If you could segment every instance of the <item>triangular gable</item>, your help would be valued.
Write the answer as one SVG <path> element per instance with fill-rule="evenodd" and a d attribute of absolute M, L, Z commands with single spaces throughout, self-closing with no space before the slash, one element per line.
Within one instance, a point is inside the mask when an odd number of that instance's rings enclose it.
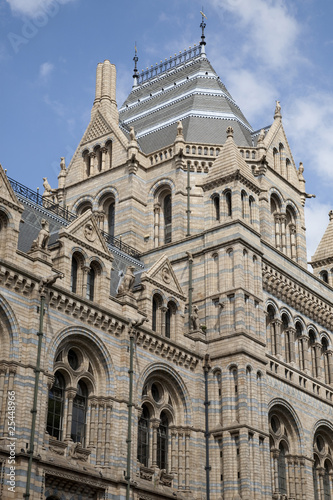
<path fill-rule="evenodd" d="M 101 251 L 109 256 L 111 255 L 108 247 L 105 240 L 102 235 L 95 218 L 91 211 L 92 210 L 88 210 L 80 216 L 69 225 L 61 231 L 59 237 L 65 234 L 75 238 L 81 241 L 83 246 L 88 247 L 92 247 L 96 250 Z"/>
<path fill-rule="evenodd" d="M 95 140 L 100 137 L 109 133 L 113 130 L 111 126 L 104 117 L 98 110 L 94 117 L 89 124 L 83 137 L 81 143 L 82 144 Z"/>
<path fill-rule="evenodd" d="M 13 189 L 9 181 L 5 172 L 0 163 L 0 201 L 5 205 L 9 205 L 7 204 L 13 205 L 13 204 L 23 212 L 24 208 L 17 198 Z"/>
<path fill-rule="evenodd" d="M 147 280 L 163 289 L 165 289 L 179 296 L 183 299 L 186 299 L 183 291 L 175 274 L 168 257 L 164 254 L 156 261 L 150 269 L 143 273 L 141 277 L 141 281 L 143 282 Z"/>
<path fill-rule="evenodd" d="M 245 161 L 233 139 L 232 135 L 229 135 L 219 155 L 216 159 L 206 179 L 204 180 L 203 185 L 206 184 L 216 183 L 220 179 L 239 173 L 242 176 L 259 190 L 258 182 L 251 172 L 250 167 Z"/>
<path fill-rule="evenodd" d="M 263 144 L 266 148 L 267 152 L 267 160 L 270 166 L 273 168 L 273 148 L 275 147 L 279 150 L 279 144 L 282 143 L 284 147 L 284 151 L 285 157 L 290 159 L 293 169 L 294 174 L 293 179 L 295 182 L 298 178 L 295 164 L 291 150 L 282 122 L 281 118 L 276 118 L 272 124 L 270 128 L 266 134 L 263 140 Z"/>

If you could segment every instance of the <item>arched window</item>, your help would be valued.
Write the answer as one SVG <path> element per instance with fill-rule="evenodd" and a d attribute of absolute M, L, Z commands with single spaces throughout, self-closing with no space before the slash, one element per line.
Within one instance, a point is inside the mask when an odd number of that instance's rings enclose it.
<path fill-rule="evenodd" d="M 245 191 L 243 190 L 242 189 L 241 196 L 241 203 L 242 215 L 241 215 L 243 219 L 246 217 L 246 201 L 247 195 Z"/>
<path fill-rule="evenodd" d="M 171 231 L 172 215 L 171 194 L 167 194 L 164 198 L 163 208 L 164 220 L 164 243 L 168 243 L 171 242 Z"/>
<path fill-rule="evenodd" d="M 108 211 L 108 232 L 111 237 L 114 237 L 115 221 L 115 203 L 113 202 L 109 204 Z"/>
<path fill-rule="evenodd" d="M 77 289 L 78 271 L 78 262 L 77 258 L 73 255 L 72 257 L 71 274 L 71 290 L 73 293 L 77 293 Z"/>
<path fill-rule="evenodd" d="M 168 338 L 170 338 L 171 330 L 171 310 L 169 304 L 168 306 L 165 315 L 165 336 Z"/>
<path fill-rule="evenodd" d="M 90 201 L 85 201 L 81 203 L 80 204 L 76 210 L 77 215 L 81 215 L 87 211 L 90 210 L 92 210 L 92 205 Z"/>
<path fill-rule="evenodd" d="M 162 411 L 160 418 L 160 422 L 157 433 L 157 466 L 161 469 L 168 470 L 168 433 L 169 421 L 166 412 Z"/>
<path fill-rule="evenodd" d="M 142 405 L 142 412 L 138 422 L 138 433 L 137 454 L 137 458 L 140 464 L 145 465 L 143 466 L 148 467 L 149 459 L 149 446 L 150 420 L 150 416 L 149 411 L 146 405 Z"/>
<path fill-rule="evenodd" d="M 296 216 L 293 207 L 288 206 L 286 210 L 286 240 L 287 238 L 286 245 L 286 251 L 287 255 L 293 259 L 297 258 L 296 237 Z"/>
<path fill-rule="evenodd" d="M 63 377 L 60 372 L 56 372 L 55 377 L 54 383 L 52 387 L 49 391 L 48 401 L 47 430 L 48 434 L 58 440 L 62 440 L 62 421 L 63 417 L 64 395 L 65 382 Z"/>
<path fill-rule="evenodd" d="M 271 341 L 270 342 L 271 346 L 271 353 L 274 355 L 278 354 L 278 334 L 277 327 L 278 327 L 275 316 L 276 312 L 273 306 L 272 305 L 268 305 L 267 309 L 266 320 L 266 324 L 267 342 Z"/>
<path fill-rule="evenodd" d="M 273 167 L 276 172 L 278 169 L 278 163 L 279 165 L 278 158 L 278 151 L 275 147 L 273 150 Z"/>
<path fill-rule="evenodd" d="M 232 215 L 232 195 L 230 190 L 227 190 L 225 193 L 226 215 L 227 217 L 231 217 Z"/>
<path fill-rule="evenodd" d="M 249 198 L 249 212 L 250 224 L 253 224 L 254 222 L 254 201 L 255 201 L 253 197 L 251 195 Z"/>
<path fill-rule="evenodd" d="M 214 215 L 215 220 L 219 221 L 220 219 L 220 200 L 219 195 L 215 194 L 213 197 Z"/>
<path fill-rule="evenodd" d="M 332 479 L 333 465 L 332 452 L 333 448 L 332 431 L 324 426 L 318 429 L 314 437 L 313 450 L 313 458 L 314 462 L 313 467 L 313 476 L 315 500 L 331 500 L 333 497 L 333 490 Z"/>
<path fill-rule="evenodd" d="M 85 443 L 85 431 L 86 417 L 87 403 L 88 391 L 86 385 L 83 381 L 79 381 L 77 387 L 77 392 L 73 402 L 72 426 L 71 429 L 71 439 L 75 442 L 80 442 L 84 447 Z"/>
<path fill-rule="evenodd" d="M 280 443 L 279 447 L 278 468 L 278 477 L 279 493 L 282 494 L 287 494 L 287 476 L 286 469 L 287 471 L 286 462 L 286 447 L 284 443 Z"/>
<path fill-rule="evenodd" d="M 320 272 L 320 275 L 319 275 L 322 280 L 326 283 L 328 283 L 328 272 L 325 270 L 324 270 Z"/>

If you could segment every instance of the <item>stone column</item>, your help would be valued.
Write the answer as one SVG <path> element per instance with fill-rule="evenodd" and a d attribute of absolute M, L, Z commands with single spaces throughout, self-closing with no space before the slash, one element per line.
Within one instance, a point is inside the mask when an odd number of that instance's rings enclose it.
<path fill-rule="evenodd" d="M 102 147 L 101 150 L 102 156 L 101 167 L 101 171 L 104 171 L 105 169 L 106 159 L 107 149 L 106 147 Z"/>
<path fill-rule="evenodd" d="M 84 299 L 87 297 L 87 276 L 90 269 L 88 266 L 82 266 L 83 275 L 82 282 L 82 295 Z"/>
<path fill-rule="evenodd" d="M 96 446 L 95 431 L 96 411 L 97 404 L 97 400 L 93 397 L 90 404 L 91 408 L 90 415 L 90 428 L 89 439 L 88 444 L 89 442 L 89 448 L 92 448 Z"/>
<path fill-rule="evenodd" d="M 67 415 L 66 436 L 66 441 L 72 440 L 71 439 L 72 417 L 73 409 L 73 401 L 76 395 L 76 390 L 74 389 L 69 389 L 67 392 L 68 407 L 67 411 Z"/>
<path fill-rule="evenodd" d="M 296 329 L 292 328 L 288 328 L 289 336 L 289 343 L 290 361 L 291 363 L 295 363 L 296 359 L 295 350 L 295 343 L 296 333 Z"/>
<path fill-rule="evenodd" d="M 297 256 L 296 237 L 296 226 L 295 224 L 291 224 L 289 225 L 290 231 L 290 237 L 291 253 L 291 257 L 294 261 L 295 260 Z"/>
<path fill-rule="evenodd" d="M 154 206 L 154 246 L 155 248 L 159 246 L 159 241 L 160 223 L 160 216 L 161 206 L 159 203 L 155 203 Z"/>
<path fill-rule="evenodd" d="M 96 465 L 101 465 L 102 457 L 102 440 L 103 428 L 102 430 L 103 421 L 104 405 L 104 401 L 100 401 L 98 405 L 98 416 L 97 437 L 97 442 L 96 461 Z"/>
<path fill-rule="evenodd" d="M 287 254 L 286 247 L 286 217 L 284 214 L 280 216 L 281 237 L 281 251 L 286 254 Z"/>
<path fill-rule="evenodd" d="M 95 152 L 91 152 L 90 154 L 89 152 L 90 164 L 90 176 L 94 175 L 95 171 L 95 164 L 96 154 Z"/>
<path fill-rule="evenodd" d="M 326 353 L 327 359 L 328 378 L 328 380 L 327 382 L 332 385 L 333 383 L 333 365 L 332 356 L 333 352 L 332 350 L 328 350 Z"/>
<path fill-rule="evenodd" d="M 295 471 L 294 469 L 295 465 L 293 457 L 290 455 L 286 455 L 288 470 L 288 486 L 289 494 L 293 499 L 295 496 Z"/>
<path fill-rule="evenodd" d="M 319 380 L 323 381 L 324 379 L 323 375 L 324 371 L 324 367 L 322 361 L 323 361 L 321 356 L 322 350 L 322 344 L 318 342 L 316 342 L 314 347 L 315 351 L 316 367 L 316 375 Z"/>
<path fill-rule="evenodd" d="M 278 475 L 278 460 L 280 451 L 277 449 L 273 449 L 272 452 L 273 469 L 274 473 L 273 478 L 273 493 L 277 493 L 279 492 Z"/>
<path fill-rule="evenodd" d="M 152 445 L 152 467 L 155 468 L 157 467 L 157 433 L 160 422 L 160 420 L 155 418 L 150 421 L 152 429 L 153 436 Z"/>
<path fill-rule="evenodd" d="M 171 474 L 175 474 L 176 472 L 176 457 L 177 453 L 176 444 L 176 438 L 177 434 L 176 430 L 174 426 L 170 426 L 169 428 L 171 433 Z"/>
<path fill-rule="evenodd" d="M 105 435 L 105 439 L 104 460 L 104 464 L 105 466 L 109 466 L 110 460 L 109 461 L 110 447 L 110 438 L 111 420 L 111 416 L 112 404 L 109 400 L 106 404 L 106 418 Z"/>
<path fill-rule="evenodd" d="M 184 468 L 183 461 L 183 432 L 178 432 L 178 489 L 181 490 L 183 489 L 183 472 Z"/>
<path fill-rule="evenodd" d="M 190 436 L 190 431 L 186 431 L 185 434 L 185 490 L 190 490 L 190 450 L 189 446 Z"/>
<path fill-rule="evenodd" d="M 281 243 L 280 236 L 280 214 L 275 214 L 274 218 L 275 226 L 275 244 L 276 248 L 280 250 Z"/>
<path fill-rule="evenodd" d="M 162 336 L 165 336 L 166 334 L 166 316 L 167 308 L 165 307 L 161 307 L 159 308 L 160 312 L 161 324 L 161 328 L 160 332 Z"/>

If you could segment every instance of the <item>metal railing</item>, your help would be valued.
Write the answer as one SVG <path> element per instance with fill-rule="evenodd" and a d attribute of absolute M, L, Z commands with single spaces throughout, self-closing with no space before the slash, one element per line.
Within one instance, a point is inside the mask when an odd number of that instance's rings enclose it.
<path fill-rule="evenodd" d="M 180 53 L 175 55 L 175 56 L 160 62 L 159 64 L 157 63 L 149 69 L 142 71 L 142 73 L 138 75 L 138 84 L 142 84 L 155 77 L 161 74 L 179 66 L 200 55 L 201 53 L 201 46 L 194 46 Z"/>
<path fill-rule="evenodd" d="M 11 178 L 7 176 L 8 179 L 15 193 L 16 193 L 64 219 L 70 223 L 75 220 L 78 216 L 66 209 L 40 195 L 38 191 L 34 191 Z M 140 253 L 133 247 L 125 243 L 120 239 L 113 236 L 108 233 L 101 231 L 102 234 L 108 244 L 115 248 L 136 259 L 140 259 Z"/>
<path fill-rule="evenodd" d="M 27 199 L 61 217 L 67 221 L 70 222 L 74 221 L 77 217 L 77 215 L 60 206 L 59 204 L 52 201 L 40 195 L 38 191 L 34 191 L 27 187 L 21 184 L 15 180 L 9 177 L 7 177 L 15 193 L 21 195 Z"/>

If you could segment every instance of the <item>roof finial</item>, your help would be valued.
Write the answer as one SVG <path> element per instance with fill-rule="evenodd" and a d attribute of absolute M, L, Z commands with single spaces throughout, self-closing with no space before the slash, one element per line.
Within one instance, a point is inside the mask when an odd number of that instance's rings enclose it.
<path fill-rule="evenodd" d="M 133 59 L 133 60 L 135 64 L 133 76 L 133 87 L 134 87 L 138 86 L 138 82 L 139 74 L 137 67 L 138 58 L 137 54 L 137 50 L 136 43 L 135 41 L 135 55 Z"/>
<path fill-rule="evenodd" d="M 206 25 L 204 19 L 208 19 L 207 18 L 203 11 L 203 6 L 201 11 L 200 12 L 202 16 L 202 21 L 200 25 L 201 29 L 202 27 L 201 43 L 200 41 L 201 51 L 201 56 L 206 57 L 205 48 L 206 43 L 205 40 L 205 36 L 204 32 Z"/>

